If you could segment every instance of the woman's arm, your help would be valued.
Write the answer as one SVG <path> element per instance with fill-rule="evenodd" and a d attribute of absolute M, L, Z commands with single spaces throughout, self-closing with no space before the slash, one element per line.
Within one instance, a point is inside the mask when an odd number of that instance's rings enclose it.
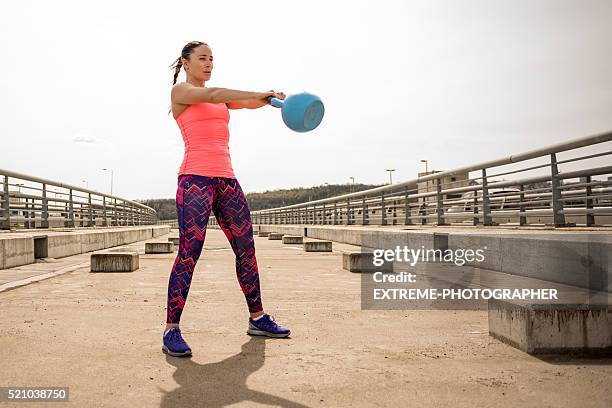
<path fill-rule="evenodd" d="M 255 109 L 260 108 L 269 104 L 267 100 L 257 99 L 250 99 L 248 100 L 227 102 L 226 104 L 229 109 Z"/>
<path fill-rule="evenodd" d="M 234 90 L 225 88 L 209 87 L 197 87 L 188 83 L 184 82 L 173 86 L 171 94 L 171 98 L 173 103 L 183 104 L 188 105 L 198 103 L 225 103 L 234 101 L 257 100 L 266 101 L 269 96 L 274 96 L 275 92 L 255 92 Z"/>
<path fill-rule="evenodd" d="M 263 99 L 251 99 L 239 101 L 235 101 L 227 102 L 226 104 L 229 109 L 240 109 L 244 108 L 249 109 L 255 109 L 260 108 L 269 104 L 267 97 Z M 271 90 L 274 94 L 270 96 L 272 96 L 279 99 L 284 100 L 286 96 L 284 93 Z"/>

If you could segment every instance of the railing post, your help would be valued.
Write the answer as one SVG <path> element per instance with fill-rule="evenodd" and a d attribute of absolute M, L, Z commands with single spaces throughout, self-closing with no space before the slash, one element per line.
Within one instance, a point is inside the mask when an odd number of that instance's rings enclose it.
<path fill-rule="evenodd" d="M 526 225 L 527 221 L 527 219 L 526 215 L 524 215 L 526 209 L 525 207 L 524 200 L 525 202 L 524 188 L 525 186 L 521 184 L 519 187 L 521 191 L 519 201 L 520 199 L 519 208 L 519 212 L 521 213 L 519 217 L 519 225 L 521 226 Z"/>
<path fill-rule="evenodd" d="M 421 217 L 421 225 L 423 225 L 427 224 L 427 197 L 423 197 L 421 198 L 423 201 L 421 207 L 419 207 L 419 214 Z"/>
<path fill-rule="evenodd" d="M 49 225 L 48 216 L 49 218 L 48 209 L 47 190 L 46 183 L 43 183 L 42 196 L 42 218 L 41 227 L 44 228 L 49 228 Z"/>
<path fill-rule="evenodd" d="M 561 200 L 561 188 L 560 190 L 561 183 L 558 177 L 559 172 L 558 171 L 557 161 L 555 153 L 551 153 L 551 178 L 552 196 L 553 218 L 553 222 L 555 227 L 561 227 L 566 225 L 565 216 L 563 212 L 563 203 Z"/>
<path fill-rule="evenodd" d="M 387 220 L 385 202 L 385 194 L 383 191 L 381 194 L 381 225 L 387 225 Z"/>
<path fill-rule="evenodd" d="M 334 201 L 333 206 L 333 225 L 337 225 L 337 203 L 338 202 Z"/>
<path fill-rule="evenodd" d="M 103 196 L 103 226 L 108 226 L 107 219 L 106 199 L 106 196 Z"/>
<path fill-rule="evenodd" d="M 591 209 L 593 209 L 592 190 L 591 183 L 591 176 L 586 176 L 586 184 L 587 182 L 586 191 L 586 207 L 587 211 Z M 586 216 L 586 225 L 589 226 L 593 226 L 595 223 L 594 215 L 591 213 L 587 213 Z"/>
<path fill-rule="evenodd" d="M 488 226 L 494 225 L 493 224 L 489 198 L 488 189 L 488 184 L 486 172 L 486 169 L 482 169 L 482 192 L 483 198 L 482 196 L 483 206 L 483 225 Z"/>
<path fill-rule="evenodd" d="M 115 226 L 117 226 L 119 225 L 118 214 L 117 206 L 117 202 L 116 198 L 113 198 L 114 202 L 113 207 L 113 212 L 115 220 Z"/>
<path fill-rule="evenodd" d="M 366 196 L 365 194 L 362 198 L 362 225 L 368 225 L 369 223 L 368 211 L 368 206 L 366 202 Z"/>
<path fill-rule="evenodd" d="M 92 206 L 91 193 L 88 193 L 88 227 L 92 227 L 93 225 L 93 210 Z"/>
<path fill-rule="evenodd" d="M 411 213 L 409 203 L 409 188 L 405 186 L 405 193 L 404 197 L 405 203 L 404 208 L 405 214 L 404 225 L 412 225 Z"/>
<path fill-rule="evenodd" d="M 131 225 L 133 226 L 135 225 L 134 208 L 132 204 L 130 204 L 129 209 L 131 217 Z"/>
<path fill-rule="evenodd" d="M 445 225 L 444 214 L 443 198 L 442 191 L 442 181 L 439 177 L 436 180 L 436 207 L 437 221 L 437 225 Z"/>
<path fill-rule="evenodd" d="M 479 215 L 478 202 L 478 198 L 477 191 L 474 191 L 473 208 L 473 215 L 474 213 L 473 221 L 473 225 L 476 226 L 479 224 L 479 218 L 478 213 Z"/>
<path fill-rule="evenodd" d="M 24 224 L 24 228 L 29 229 L 30 227 L 30 223 L 29 219 L 30 217 L 30 213 L 29 209 L 30 209 L 29 203 L 29 199 L 27 198 L 25 198 L 25 206 L 24 217 L 25 219 Z"/>
<path fill-rule="evenodd" d="M 4 219 L 2 222 L 1 229 L 10 229 L 10 200 L 9 185 L 8 180 L 9 182 L 9 178 L 6 174 L 4 177 L 2 200 L 3 198 L 2 208 L 4 215 Z"/>
<path fill-rule="evenodd" d="M 396 204 L 397 204 L 396 200 L 393 200 L 392 203 L 392 225 L 397 225 L 397 213 Z"/>
<path fill-rule="evenodd" d="M 68 214 L 69 216 L 68 225 L 66 225 L 70 228 L 74 228 L 75 226 L 74 208 L 73 195 L 73 191 L 71 188 L 69 191 L 69 203 Z"/>
<path fill-rule="evenodd" d="M 326 210 L 325 203 L 323 203 L 322 206 L 322 224 L 325 225 L 326 225 Z"/>
<path fill-rule="evenodd" d="M 347 206 L 346 211 L 346 225 L 350 225 L 351 224 L 350 207 L 350 198 L 347 198 L 346 203 Z"/>

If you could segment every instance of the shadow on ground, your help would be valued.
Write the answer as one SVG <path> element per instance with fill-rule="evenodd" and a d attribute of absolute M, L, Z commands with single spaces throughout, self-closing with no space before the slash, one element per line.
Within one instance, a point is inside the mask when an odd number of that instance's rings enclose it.
<path fill-rule="evenodd" d="M 166 355 L 167 362 L 177 368 L 172 378 L 179 384 L 179 388 L 167 393 L 163 397 L 160 407 L 164 408 L 192 406 L 197 407 L 223 407 L 245 401 L 273 406 L 302 408 L 307 406 L 299 403 L 259 391 L 249 389 L 246 383 L 248 376 L 260 369 L 265 361 L 265 341 L 279 341 L 275 339 L 270 339 L 251 337 L 249 341 L 243 344 L 240 353 L 218 362 L 207 364 L 198 364 L 190 358 L 178 358 Z M 272 376 L 268 381 L 272 382 L 276 380 Z"/>

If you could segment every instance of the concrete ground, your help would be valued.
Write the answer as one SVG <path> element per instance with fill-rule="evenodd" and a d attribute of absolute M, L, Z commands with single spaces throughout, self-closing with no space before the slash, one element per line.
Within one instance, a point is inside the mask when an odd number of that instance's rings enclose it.
<path fill-rule="evenodd" d="M 168 277 L 176 254 L 140 255 L 140 269 L 132 273 L 94 274 L 86 266 L 45 280 L 0 293 L 0 308 L 3 320 L 0 330 L 0 386 L 69 386 L 70 403 L 55 403 L 48 406 L 99 407 L 202 407 L 241 406 L 324 407 L 433 406 L 474 407 L 509 406 L 532 407 L 612 407 L 612 358 L 532 357 L 488 336 L 487 311 L 360 311 L 360 276 L 341 269 L 340 253 L 305 253 L 297 246 L 255 237 L 264 306 L 280 323 L 292 329 L 292 337 L 285 339 L 252 338 L 245 333 L 247 325 L 246 303 L 235 276 L 233 254 L 222 231 L 208 229 L 205 248 L 198 263 L 182 320 L 182 331 L 194 354 L 191 359 L 169 357 L 161 351 Z M 13 406 L 47 406 L 42 403 L 20 403 Z M 49 273 L 58 267 L 53 261 L 47 263 Z M 60 266 L 66 269 L 70 259 L 64 257 Z M 82 256 L 74 256 L 75 266 L 83 262 Z M 144 249 L 144 242 L 130 245 Z"/>

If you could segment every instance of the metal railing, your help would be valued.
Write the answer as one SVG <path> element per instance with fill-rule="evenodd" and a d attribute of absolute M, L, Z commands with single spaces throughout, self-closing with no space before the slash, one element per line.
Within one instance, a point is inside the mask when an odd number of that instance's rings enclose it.
<path fill-rule="evenodd" d="M 158 225 L 166 225 L 171 227 L 172 228 L 179 228 L 178 223 L 178 219 L 171 219 L 167 220 L 159 220 L 155 223 Z"/>
<path fill-rule="evenodd" d="M 3 184 L 0 194 L 0 229 L 23 228 L 82 227 L 107 226 L 150 225 L 157 221 L 156 210 L 140 203 L 80 187 L 1 169 Z"/>
<path fill-rule="evenodd" d="M 485 225 L 552 225 L 556 227 L 582 225 L 589 226 L 612 225 L 612 167 L 610 159 L 612 152 L 612 131 L 554 145 L 516 155 L 443 172 L 434 172 L 412 180 L 359 192 L 298 204 L 251 212 L 254 224 L 374 225 L 421 224 L 447 225 L 454 224 Z M 593 166 L 593 161 L 603 161 L 605 166 Z M 589 148 L 597 151 L 586 152 Z M 568 155 L 561 159 L 560 154 Z"/>

